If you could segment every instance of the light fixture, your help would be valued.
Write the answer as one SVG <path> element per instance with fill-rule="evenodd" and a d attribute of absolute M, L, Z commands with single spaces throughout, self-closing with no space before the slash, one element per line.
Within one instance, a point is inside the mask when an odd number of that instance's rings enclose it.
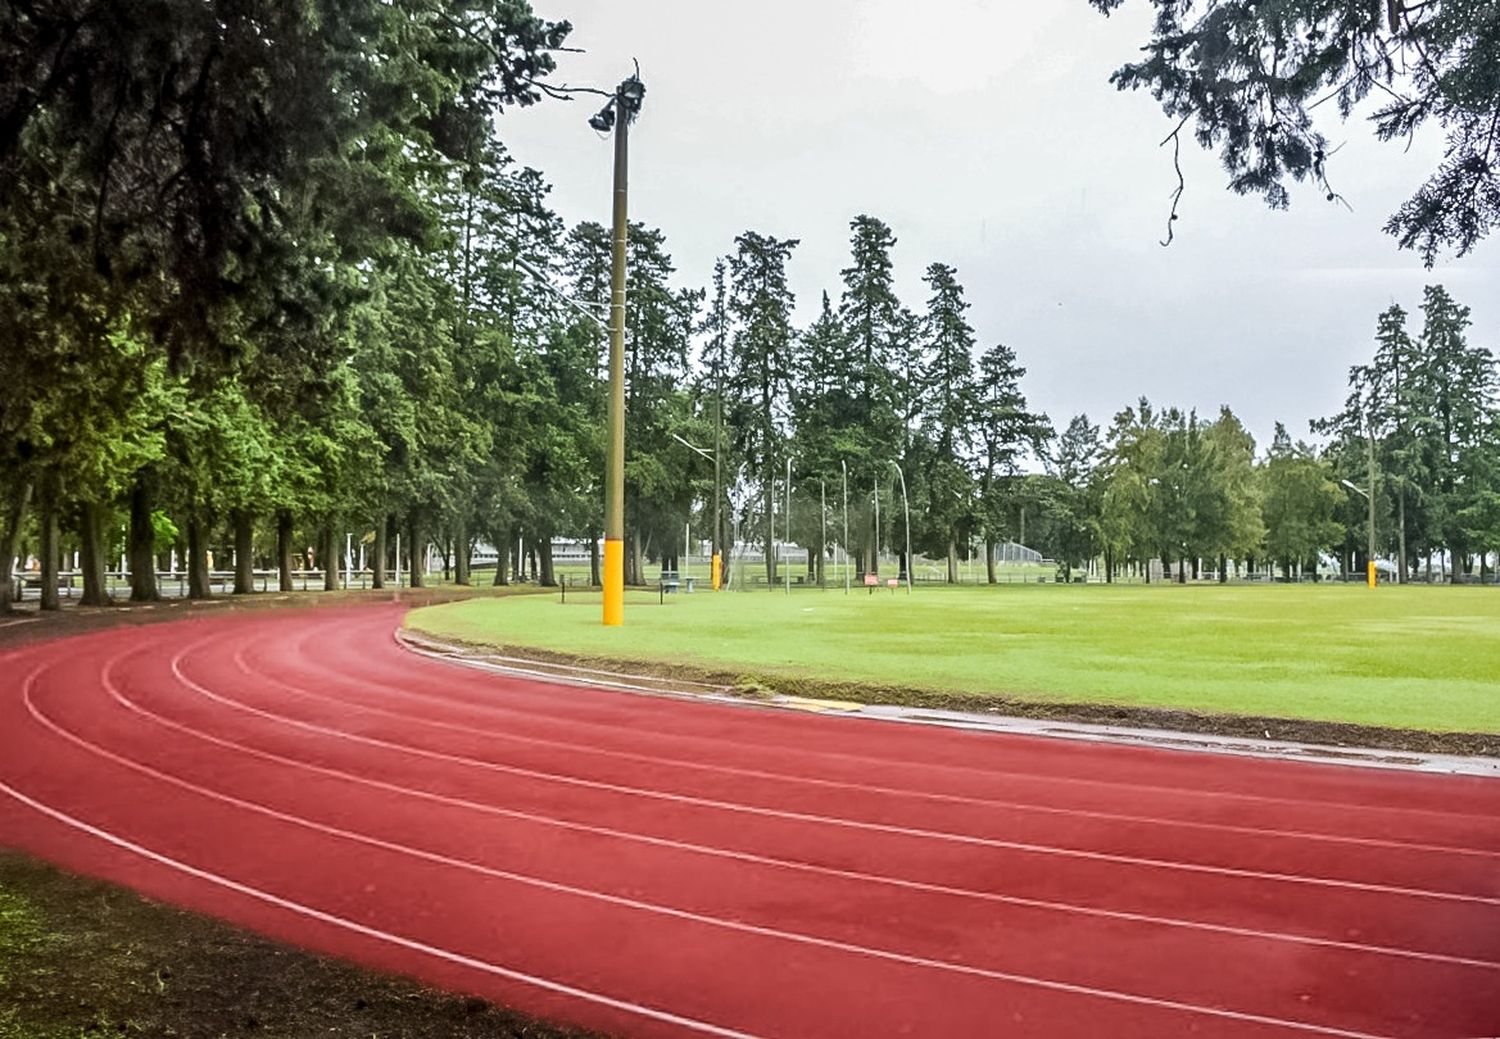
<path fill-rule="evenodd" d="M 589 125 L 598 132 L 606 133 L 613 129 L 615 118 L 615 114 L 612 101 L 600 111 L 590 118 Z"/>

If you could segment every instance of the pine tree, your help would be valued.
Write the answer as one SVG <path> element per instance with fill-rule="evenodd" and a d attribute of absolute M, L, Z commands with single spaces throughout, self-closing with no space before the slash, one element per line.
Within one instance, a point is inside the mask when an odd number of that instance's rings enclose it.
<path fill-rule="evenodd" d="M 762 505 L 759 518 L 763 529 L 768 583 L 774 587 L 776 580 L 773 508 L 778 462 L 784 456 L 790 381 L 792 377 L 794 333 L 791 316 L 795 300 L 786 280 L 786 264 L 799 241 L 792 239 L 778 239 L 748 230 L 735 239 L 736 251 L 729 257 L 730 290 L 729 311 L 736 323 L 730 345 L 731 367 L 726 386 L 737 453 L 746 460 L 752 482 L 758 480 Z"/>
<path fill-rule="evenodd" d="M 989 583 L 996 583 L 995 550 L 999 541 L 1007 532 L 1004 492 L 1007 481 L 1018 472 L 1020 462 L 1029 450 L 1040 455 L 1051 434 L 1050 424 L 1045 414 L 1031 412 L 1019 383 L 1027 370 L 1018 363 L 1014 350 L 1003 344 L 996 344 L 981 355 L 977 368 L 973 434 L 979 447 L 979 495 L 980 527 L 986 541 L 987 575 Z"/>

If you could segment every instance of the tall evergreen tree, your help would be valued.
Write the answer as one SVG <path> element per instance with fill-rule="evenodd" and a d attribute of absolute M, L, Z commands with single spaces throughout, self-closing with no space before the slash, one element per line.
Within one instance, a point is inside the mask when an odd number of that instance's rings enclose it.
<path fill-rule="evenodd" d="M 758 517 L 763 533 L 768 584 L 776 585 L 774 504 L 779 462 L 784 460 L 790 382 L 792 377 L 794 333 L 791 314 L 796 300 L 787 283 L 786 265 L 799 240 L 779 239 L 749 230 L 735 238 L 735 251 L 729 258 L 730 291 L 729 310 L 735 323 L 730 349 L 732 367 L 726 385 L 737 454 L 745 460 L 751 484 L 758 484 L 761 506 Z"/>

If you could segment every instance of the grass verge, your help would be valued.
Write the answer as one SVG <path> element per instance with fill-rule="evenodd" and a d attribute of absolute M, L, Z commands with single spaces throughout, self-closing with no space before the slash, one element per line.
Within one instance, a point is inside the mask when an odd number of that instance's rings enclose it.
<path fill-rule="evenodd" d="M 1500 754 L 1500 596 L 1493 589 L 1413 587 L 1371 590 L 1338 586 L 1202 587 L 1017 587 L 918 590 L 914 595 L 825 592 L 703 594 L 666 599 L 634 594 L 624 629 L 604 629 L 598 622 L 598 597 L 570 594 L 565 607 L 554 597 L 462 602 L 418 610 L 407 616 L 410 628 L 438 638 L 597 663 L 610 662 L 729 685 L 748 679 L 784 692 L 873 702 L 902 703 L 1321 742 L 1471 754 Z"/>
<path fill-rule="evenodd" d="M 73 876 L 17 853 L 0 850 L 0 1039 L 102 1039 L 106 1037 L 260 1037 L 272 1039 L 584 1039 L 585 1033 L 544 1024 L 471 998 L 441 992 L 296 950 L 199 916 L 153 903 L 112 885 Z"/>

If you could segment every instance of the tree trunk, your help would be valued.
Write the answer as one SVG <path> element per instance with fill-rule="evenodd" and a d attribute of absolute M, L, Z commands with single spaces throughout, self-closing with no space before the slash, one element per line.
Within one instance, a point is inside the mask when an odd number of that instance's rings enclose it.
<path fill-rule="evenodd" d="M 540 585 L 547 587 L 555 587 L 557 583 L 555 579 L 551 537 L 540 539 L 538 544 L 540 568 Z"/>
<path fill-rule="evenodd" d="M 235 553 L 234 595 L 247 595 L 254 592 L 254 555 L 253 536 L 254 528 L 253 515 L 247 510 L 234 510 L 232 519 L 234 531 Z"/>
<path fill-rule="evenodd" d="M 1115 576 L 1115 566 L 1114 553 L 1112 548 L 1106 548 L 1104 553 L 1105 569 L 1105 582 L 1113 585 Z"/>
<path fill-rule="evenodd" d="M 370 588 L 385 588 L 385 578 L 386 527 L 390 520 L 383 512 L 375 517 L 375 543 L 370 546 Z"/>
<path fill-rule="evenodd" d="M 323 557 L 324 591 L 330 592 L 339 590 L 340 564 L 339 555 L 341 546 L 339 544 L 336 520 L 330 519 L 325 522 L 320 538 L 320 553 Z"/>
<path fill-rule="evenodd" d="M 1227 583 L 1227 556 L 1221 553 L 1219 557 L 1218 566 L 1218 580 L 1221 585 Z"/>
<path fill-rule="evenodd" d="M 950 530 L 947 549 L 947 584 L 958 584 L 958 562 L 956 540 L 954 535 Z"/>
<path fill-rule="evenodd" d="M 456 585 L 467 586 L 471 584 L 471 574 L 470 570 L 471 556 L 471 549 L 466 521 L 462 515 L 455 520 L 454 544 L 455 557 L 454 562 L 454 578 Z"/>
<path fill-rule="evenodd" d="M 130 597 L 131 602 L 152 602 L 160 600 L 155 571 L 155 539 L 150 498 L 142 478 L 137 478 L 131 491 L 130 504 L 128 547 L 131 592 Z"/>
<path fill-rule="evenodd" d="M 408 541 L 410 588 L 424 588 L 425 548 L 419 546 L 422 532 L 418 518 L 414 511 L 408 523 Z"/>
<path fill-rule="evenodd" d="M 32 483 L 24 479 L 13 491 L 5 519 L 5 525 L 0 531 L 0 614 L 9 612 L 13 601 L 15 571 L 14 562 L 19 550 L 22 529 L 32 493 Z"/>
<path fill-rule="evenodd" d="M 1407 584 L 1409 579 L 1406 541 L 1406 529 L 1404 483 L 1398 483 L 1398 581 L 1402 584 Z"/>
<path fill-rule="evenodd" d="M 54 611 L 60 608 L 58 587 L 59 579 L 59 544 L 57 514 L 57 494 L 55 477 L 47 476 L 43 478 L 43 490 L 40 506 L 40 544 L 39 549 L 41 572 L 40 608 L 44 611 Z"/>
<path fill-rule="evenodd" d="M 293 518 L 290 510 L 278 510 L 276 543 L 279 590 L 284 593 L 293 592 Z"/>
<path fill-rule="evenodd" d="M 996 556 L 996 543 L 988 538 L 985 543 L 987 584 L 994 585 L 998 583 Z"/>
<path fill-rule="evenodd" d="M 80 604 L 87 606 L 107 606 L 111 604 L 106 582 L 105 552 L 102 535 L 102 510 L 99 505 L 85 502 L 80 511 L 80 563 L 83 573 L 83 592 Z"/>
<path fill-rule="evenodd" d="M 501 530 L 498 534 L 496 546 L 497 555 L 495 576 L 492 583 L 496 586 L 507 586 L 510 582 L 509 570 L 510 554 L 510 543 L 509 532 Z"/>
<path fill-rule="evenodd" d="M 768 586 L 774 588 L 776 581 L 776 564 L 774 538 L 774 468 L 767 452 L 767 473 L 763 483 L 763 504 L 765 512 L 764 526 L 765 564 Z"/>
<path fill-rule="evenodd" d="M 190 599 L 210 599 L 212 594 L 208 565 L 207 548 L 203 521 L 194 513 L 188 520 L 188 563 L 189 587 L 188 594 Z"/>
<path fill-rule="evenodd" d="M 602 583 L 600 573 L 600 545 L 598 536 L 591 536 L 589 543 L 590 573 L 590 587 L 600 587 Z"/>

